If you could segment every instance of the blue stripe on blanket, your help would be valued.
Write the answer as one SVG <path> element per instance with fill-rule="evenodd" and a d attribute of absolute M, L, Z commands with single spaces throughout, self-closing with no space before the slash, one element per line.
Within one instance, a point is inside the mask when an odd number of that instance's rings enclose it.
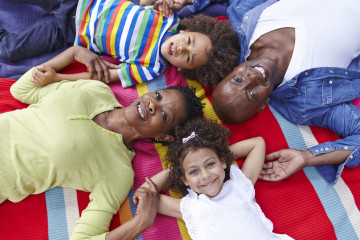
<path fill-rule="evenodd" d="M 132 214 L 132 217 L 135 217 L 137 208 L 134 204 L 133 201 L 134 189 L 133 187 L 130 191 L 128 196 L 129 200 L 130 209 Z M 143 240 L 142 234 L 141 234 L 135 239 L 139 240 Z M 148 85 L 151 81 L 147 83 Z"/>
<path fill-rule="evenodd" d="M 353 227 L 348 217 L 347 218 L 347 213 L 342 203 L 333 186 L 327 183 L 320 175 L 314 167 L 306 167 L 304 171 L 307 177 L 313 186 L 323 206 L 325 211 L 331 222 L 334 228 L 335 233 L 338 239 L 358 239 Z M 280 114 L 276 110 L 270 106 L 271 111 L 277 120 L 280 126 L 288 144 L 289 148 L 299 149 L 300 150 L 307 149 L 304 139 L 302 135 L 298 126 L 288 121 Z"/>
<path fill-rule="evenodd" d="M 45 192 L 46 202 L 48 221 L 48 232 L 49 240 L 58 240 L 69 239 L 67 225 L 65 206 L 64 195 L 62 187 L 56 187 L 51 189 L 50 189 Z"/>

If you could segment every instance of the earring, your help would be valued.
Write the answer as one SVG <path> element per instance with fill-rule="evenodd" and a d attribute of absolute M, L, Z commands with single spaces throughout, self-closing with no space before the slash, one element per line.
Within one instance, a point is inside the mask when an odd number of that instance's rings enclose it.
<path fill-rule="evenodd" d="M 181 68 L 177 68 L 177 71 L 180 72 L 181 70 Z"/>

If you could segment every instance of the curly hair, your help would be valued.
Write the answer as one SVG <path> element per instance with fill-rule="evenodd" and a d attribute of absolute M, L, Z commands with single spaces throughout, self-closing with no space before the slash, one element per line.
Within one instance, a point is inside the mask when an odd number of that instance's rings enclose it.
<path fill-rule="evenodd" d="M 198 81 L 203 85 L 207 87 L 214 87 L 232 71 L 238 64 L 238 58 L 240 54 L 240 45 L 238 36 L 234 30 L 230 21 L 224 20 L 217 20 L 211 17 L 199 14 L 191 18 L 186 18 L 181 21 L 179 28 L 179 30 L 185 30 L 191 32 L 198 32 L 206 35 L 210 38 L 212 46 L 208 54 L 208 62 L 200 67 L 193 69 L 182 69 L 180 72 L 184 78 Z"/>
<path fill-rule="evenodd" d="M 227 167 L 225 171 L 226 173 L 226 177 L 229 177 L 230 167 L 235 159 L 235 157 L 230 150 L 228 146 L 228 137 L 230 136 L 230 132 L 228 129 L 214 121 L 207 120 L 202 118 L 198 118 L 187 122 L 184 127 L 177 127 L 175 130 L 175 140 L 168 145 L 168 150 L 164 160 L 168 168 L 170 168 L 170 172 L 167 181 L 167 187 L 179 194 L 186 195 L 187 193 L 187 188 L 180 178 L 185 176 L 184 170 L 182 164 L 187 154 L 193 151 L 203 148 L 209 148 L 219 157 L 220 161 L 225 162 Z M 183 143 L 182 139 L 189 136 L 193 132 L 197 133 L 195 137 L 185 143 Z"/>
<path fill-rule="evenodd" d="M 165 88 L 169 90 L 173 89 L 179 91 L 182 95 L 185 101 L 186 112 L 185 113 L 184 118 L 179 121 L 178 126 L 184 126 L 185 123 L 189 120 L 196 118 L 202 117 L 203 113 L 202 108 L 203 110 L 204 105 L 201 101 L 201 98 L 197 97 L 195 93 L 196 89 L 192 87 L 186 86 L 171 86 L 169 87 Z M 174 135 L 175 131 L 173 128 L 169 134 Z"/>

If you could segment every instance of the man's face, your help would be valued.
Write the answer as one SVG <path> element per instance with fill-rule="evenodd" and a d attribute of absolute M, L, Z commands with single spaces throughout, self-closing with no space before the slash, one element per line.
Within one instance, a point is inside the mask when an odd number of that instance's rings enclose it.
<path fill-rule="evenodd" d="M 275 86 L 276 74 L 276 63 L 269 58 L 265 57 L 242 63 L 237 67 L 223 80 L 215 87 L 212 97 L 212 103 L 215 111 L 223 121 L 230 123 L 240 123 L 249 119 L 257 113 L 262 111 L 268 103 L 268 98 Z"/>

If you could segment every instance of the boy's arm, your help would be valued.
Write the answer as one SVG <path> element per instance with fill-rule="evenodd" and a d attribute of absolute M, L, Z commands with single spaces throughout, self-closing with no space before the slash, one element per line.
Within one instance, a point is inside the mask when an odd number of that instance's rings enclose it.
<path fill-rule="evenodd" d="M 265 152 L 266 148 L 264 138 L 260 137 L 253 138 L 238 142 L 230 146 L 230 150 L 235 154 L 236 158 L 241 158 L 246 157 L 243 165 L 241 169 L 245 176 L 252 181 L 253 185 L 254 185 L 259 177 L 261 171 L 264 163 L 265 157 Z"/>
<path fill-rule="evenodd" d="M 85 48 L 80 46 L 74 46 L 67 49 L 63 52 L 41 65 L 49 66 L 56 72 L 60 71 L 74 61 L 77 61 L 87 66 L 88 72 L 89 75 L 83 75 L 86 76 L 82 79 L 96 79 L 108 83 L 110 82 L 111 75 L 108 68 L 117 68 L 119 67 L 115 64 L 110 63 L 104 60 L 99 56 L 96 53 L 92 52 Z M 68 77 L 62 80 L 70 80 Z"/>
<path fill-rule="evenodd" d="M 56 73 L 51 67 L 44 65 L 40 65 L 36 67 L 35 66 L 32 78 L 32 80 L 36 86 L 41 87 L 42 87 L 55 82 L 60 82 L 64 80 L 72 81 L 76 81 L 80 79 L 92 79 L 102 81 L 97 77 L 99 77 L 96 71 L 95 75 L 91 76 L 90 72 L 85 72 L 70 74 Z M 116 69 L 109 69 L 108 71 L 110 75 L 109 74 L 110 78 L 109 81 L 104 83 L 110 84 L 114 82 L 118 82 L 120 80 L 117 73 Z"/>

